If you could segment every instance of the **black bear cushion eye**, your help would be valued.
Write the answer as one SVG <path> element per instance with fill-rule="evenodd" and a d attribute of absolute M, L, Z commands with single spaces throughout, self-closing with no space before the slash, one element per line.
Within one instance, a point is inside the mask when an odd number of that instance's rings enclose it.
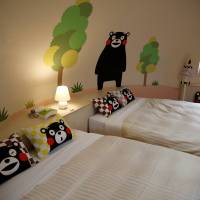
<path fill-rule="evenodd" d="M 10 149 L 9 151 L 9 155 L 12 156 L 16 156 L 17 154 L 17 153 L 14 149 Z"/>
<path fill-rule="evenodd" d="M 116 36 L 114 34 L 112 37 L 112 40 L 116 39 Z"/>
<path fill-rule="evenodd" d="M 6 139 L 2 141 L 0 141 L 0 184 L 1 184 L 16 175 L 31 167 L 31 166 L 35 164 L 35 163 L 33 159 L 26 148 L 20 137 L 16 134 L 12 134 L 9 139 Z"/>
<path fill-rule="evenodd" d="M 64 143 L 72 139 L 72 132 L 70 128 L 65 123 L 61 118 L 60 120 L 59 120 L 48 125 L 48 127 L 42 128 L 40 129 L 41 133 L 46 134 L 47 140 L 47 142 L 50 147 L 50 151 L 54 150 L 55 148 Z"/>
<path fill-rule="evenodd" d="M 55 131 L 53 130 L 49 130 L 49 134 L 52 136 L 56 135 L 55 134 Z"/>
<path fill-rule="evenodd" d="M 59 125 L 60 130 L 64 130 L 64 126 L 63 125 Z"/>

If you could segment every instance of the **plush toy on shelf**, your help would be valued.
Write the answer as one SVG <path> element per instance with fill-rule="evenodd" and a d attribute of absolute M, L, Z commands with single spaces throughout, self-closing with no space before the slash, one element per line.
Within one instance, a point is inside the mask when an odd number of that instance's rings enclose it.
<path fill-rule="evenodd" d="M 194 102 L 196 103 L 200 103 L 200 91 L 197 91 L 194 96 Z"/>

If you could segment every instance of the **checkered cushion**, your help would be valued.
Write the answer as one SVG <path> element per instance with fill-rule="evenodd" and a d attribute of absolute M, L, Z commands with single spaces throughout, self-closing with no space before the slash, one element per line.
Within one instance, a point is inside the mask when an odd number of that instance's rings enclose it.
<path fill-rule="evenodd" d="M 109 96 L 113 96 L 117 98 L 119 103 L 123 106 L 126 106 L 127 104 L 127 100 L 122 93 L 118 90 L 116 91 L 110 91 L 106 94 Z"/>
<path fill-rule="evenodd" d="M 11 178 L 16 175 L 29 168 L 36 163 L 34 161 L 33 159 L 27 150 L 25 146 L 20 137 L 16 134 L 12 134 L 9 139 L 6 139 L 2 141 L 0 141 L 0 184 Z"/>
<path fill-rule="evenodd" d="M 105 99 L 106 98 L 95 98 L 94 100 L 93 98 L 93 103 L 94 107 L 96 110 L 98 112 L 102 114 L 107 117 L 109 117 L 111 114 L 111 109 L 110 111 L 109 106 Z"/>

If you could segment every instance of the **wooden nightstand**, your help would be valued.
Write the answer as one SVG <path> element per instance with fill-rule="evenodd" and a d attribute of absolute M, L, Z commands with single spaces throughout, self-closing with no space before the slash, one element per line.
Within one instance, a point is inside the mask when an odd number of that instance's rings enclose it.
<path fill-rule="evenodd" d="M 47 106 L 57 110 L 58 114 L 62 116 L 69 125 L 72 128 L 82 130 L 87 132 L 88 130 L 88 118 L 94 114 L 94 110 L 92 105 L 90 101 L 83 103 L 75 103 L 71 101 L 72 102 L 68 102 L 68 108 L 64 110 L 58 109 L 58 104 L 54 104 Z"/>

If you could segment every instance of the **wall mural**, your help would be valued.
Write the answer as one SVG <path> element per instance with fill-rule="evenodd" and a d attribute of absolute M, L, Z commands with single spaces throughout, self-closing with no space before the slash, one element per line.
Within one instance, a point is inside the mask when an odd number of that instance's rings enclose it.
<path fill-rule="evenodd" d="M 73 66 L 77 62 L 78 54 L 86 40 L 87 36 L 85 31 L 88 25 L 88 18 L 91 14 L 92 10 L 92 6 L 89 0 L 77 0 L 75 5 L 68 8 L 61 17 L 61 21 L 57 24 L 53 31 L 53 38 L 50 44 L 49 48 L 46 52 L 44 56 L 44 62 L 54 70 L 58 72 L 58 85 L 62 85 L 62 80 L 63 72 L 64 68 L 68 68 Z"/>
<path fill-rule="evenodd" d="M 110 32 L 109 37 L 106 43 L 106 45 L 99 58 L 96 66 L 95 73 L 97 76 L 97 82 L 98 90 L 102 90 L 104 81 L 110 81 L 114 80 L 116 81 L 116 85 L 117 87 L 121 87 L 122 75 L 123 71 L 124 73 L 126 69 L 126 55 L 125 46 L 127 43 L 127 38 L 130 34 L 129 32 L 125 33 L 121 32 Z"/>
<path fill-rule="evenodd" d="M 155 37 L 151 37 L 148 42 L 143 48 L 143 50 L 140 54 L 140 57 L 139 64 L 137 64 L 136 69 L 144 75 L 144 79 L 143 84 L 145 87 L 147 83 L 147 74 L 156 71 L 156 64 L 158 63 L 159 59 L 159 48 L 158 50 L 159 44 Z"/>

